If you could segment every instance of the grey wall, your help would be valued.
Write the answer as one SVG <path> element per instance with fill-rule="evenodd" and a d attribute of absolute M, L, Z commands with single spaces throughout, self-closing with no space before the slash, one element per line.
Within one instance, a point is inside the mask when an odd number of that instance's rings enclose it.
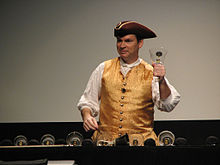
<path fill-rule="evenodd" d="M 113 34 L 113 27 L 122 20 L 135 20 L 148 26 L 156 32 L 159 37 L 155 39 L 145 40 L 145 44 L 141 51 L 141 58 L 150 62 L 148 50 L 152 47 L 163 46 L 169 50 L 165 63 L 167 70 L 167 78 L 178 90 L 182 97 L 180 103 L 172 113 L 164 113 L 156 110 L 155 116 L 156 120 L 173 120 L 178 119 L 182 120 L 201 119 L 220 119 L 220 31 L 220 0 L 165 0 L 106 0 L 34 0 L 0 0 L 0 7 L 0 118 L 0 122 L 28 122 L 51 121 L 81 121 L 80 114 L 75 106 L 84 90 L 91 73 L 100 62 L 117 56 Z"/>

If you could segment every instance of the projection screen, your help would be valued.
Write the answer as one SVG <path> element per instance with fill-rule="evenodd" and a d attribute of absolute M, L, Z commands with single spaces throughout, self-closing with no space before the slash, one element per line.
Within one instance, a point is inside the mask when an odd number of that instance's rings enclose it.
<path fill-rule="evenodd" d="M 126 20 L 133 20 L 142 23 L 157 33 L 157 38 L 144 41 L 144 46 L 140 51 L 140 57 L 150 63 L 149 48 L 163 46 L 169 51 L 165 60 L 166 76 L 171 84 L 181 93 L 181 100 L 177 107 L 169 114 L 155 109 L 155 120 L 199 120 L 220 119 L 220 31 L 220 0 L 184 0 L 116 0 L 100 0 L 1 0 L 0 11 L 1 23 L 0 33 L 0 122 L 42 122 L 81 121 L 81 117 L 76 105 L 84 90 L 92 72 L 101 62 L 118 56 L 115 43 L 116 41 L 113 35 L 113 29 L 118 22 Z"/>

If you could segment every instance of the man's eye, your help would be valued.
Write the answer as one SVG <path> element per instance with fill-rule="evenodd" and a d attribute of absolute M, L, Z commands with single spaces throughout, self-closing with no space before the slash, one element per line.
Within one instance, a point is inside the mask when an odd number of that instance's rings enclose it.
<path fill-rule="evenodd" d="M 128 39 L 129 40 L 124 40 L 127 42 L 132 42 L 132 40 Z"/>

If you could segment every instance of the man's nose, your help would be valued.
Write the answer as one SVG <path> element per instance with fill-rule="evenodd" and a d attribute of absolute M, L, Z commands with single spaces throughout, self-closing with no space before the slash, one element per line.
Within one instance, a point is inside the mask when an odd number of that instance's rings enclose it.
<path fill-rule="evenodd" d="M 125 48 L 126 46 L 125 42 L 123 40 L 120 45 L 120 48 Z"/>

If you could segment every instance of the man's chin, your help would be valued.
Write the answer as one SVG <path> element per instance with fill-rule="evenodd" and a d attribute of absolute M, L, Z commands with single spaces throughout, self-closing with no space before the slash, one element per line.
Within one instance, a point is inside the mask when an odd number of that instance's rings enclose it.
<path fill-rule="evenodd" d="M 124 61 L 127 61 L 127 56 L 121 56 L 120 54 L 120 58 Z"/>
<path fill-rule="evenodd" d="M 126 57 L 124 58 L 128 57 L 128 53 L 120 53 L 121 58 L 122 57 Z"/>

